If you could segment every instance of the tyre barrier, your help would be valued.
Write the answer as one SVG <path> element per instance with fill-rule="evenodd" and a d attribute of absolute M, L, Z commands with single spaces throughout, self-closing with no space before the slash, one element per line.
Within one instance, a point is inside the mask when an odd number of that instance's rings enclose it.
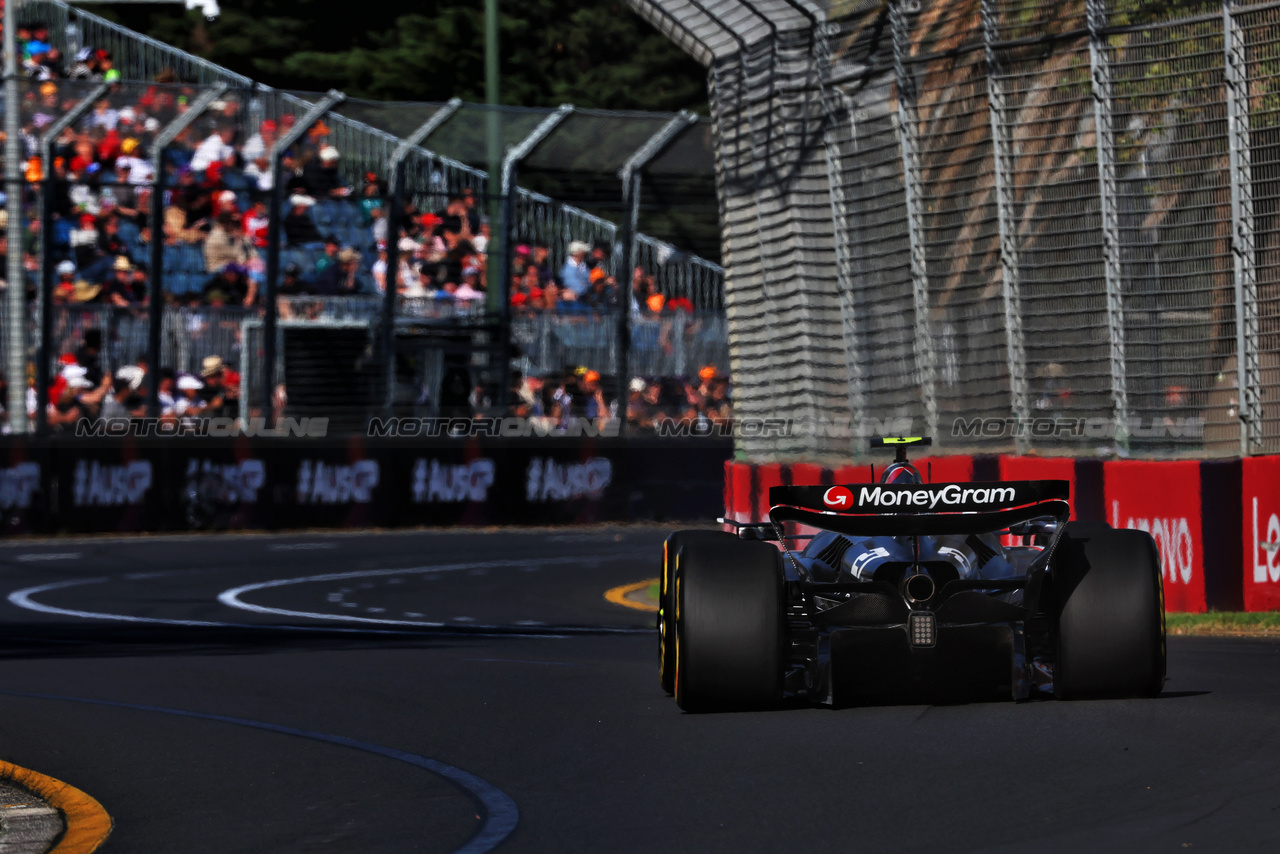
<path fill-rule="evenodd" d="M 549 437 L 532 442 L 475 439 L 427 441 L 349 439 L 344 441 L 256 437 L 232 440 L 176 439 L 162 441 L 64 442 L 6 438 L 0 444 L 0 532 L 11 534 L 138 532 L 234 529 L 273 529 L 584 523 L 713 519 L 721 513 L 723 466 L 732 453 L 731 442 Z"/>
<path fill-rule="evenodd" d="M 926 479 L 934 482 L 1057 479 L 1071 482 L 1072 520 L 1108 522 L 1112 527 L 1144 530 L 1151 534 L 1161 555 L 1166 610 L 1183 612 L 1280 610 L 1280 456 L 1208 461 L 1150 461 L 1001 456 L 954 456 L 912 459 Z M 870 464 L 824 467 L 811 464 L 760 464 L 731 461 L 724 465 L 725 516 L 739 522 L 763 521 L 769 485 L 821 485 L 871 483 L 874 475 Z"/>

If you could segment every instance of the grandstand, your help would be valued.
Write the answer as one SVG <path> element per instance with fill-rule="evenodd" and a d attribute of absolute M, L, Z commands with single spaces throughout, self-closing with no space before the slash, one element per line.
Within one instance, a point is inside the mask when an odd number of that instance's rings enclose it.
<path fill-rule="evenodd" d="M 321 325 L 364 324 L 388 362 L 392 346 L 375 339 L 379 320 L 398 326 L 500 320 L 486 310 L 487 292 L 499 286 L 499 270 L 511 271 L 511 307 L 501 333 L 486 332 L 489 357 L 507 340 L 517 346 L 528 399 L 530 376 L 542 376 L 568 401 L 586 373 L 604 374 L 615 412 L 627 413 L 626 389 L 660 385 L 671 414 L 685 414 L 707 368 L 722 377 L 727 363 L 721 267 L 635 230 L 640 200 L 631 192 L 622 230 L 605 216 L 511 183 L 502 244 L 508 257 L 491 261 L 487 250 L 498 224 L 482 220 L 483 199 L 498 188 L 468 153 L 469 130 L 486 108 L 460 104 L 381 104 L 274 90 L 56 0 L 30 0 L 22 6 L 25 70 L 21 114 L 28 157 L 26 205 L 33 241 L 27 286 L 31 296 L 48 289 L 49 312 L 34 311 L 28 352 L 49 374 L 27 405 L 35 413 L 97 409 L 108 393 L 96 385 L 137 367 L 193 384 L 217 359 L 240 384 L 239 414 L 285 411 L 288 392 L 270 380 L 285 373 L 258 330 L 261 321 Z M 649 177 L 659 183 L 664 169 L 681 181 L 699 167 L 709 183 L 711 163 L 707 123 L 687 116 L 561 110 L 505 110 L 503 125 L 530 176 L 593 180 L 608 173 L 622 198 L 617 175 L 639 149 L 651 150 Z M 499 408 L 517 392 L 504 378 L 506 358 L 494 357 L 471 391 L 472 410 Z M 398 197 L 389 182 L 398 151 L 403 156 L 404 190 L 396 233 L 387 224 Z M 268 156 L 274 142 L 292 131 L 298 138 L 285 154 L 279 187 Z M 149 335 L 151 295 L 164 301 L 159 351 Z M 401 403 L 439 408 L 438 396 L 425 391 Z M 384 409 L 393 406 L 404 377 L 384 385 Z M 565 407 L 537 399 L 530 408 L 545 418 Z M 93 391 L 68 388 L 86 381 L 65 364 L 87 368 Z M 452 156 L 431 149 L 432 138 L 404 139 L 426 128 Z M 276 281 L 268 283 L 274 247 L 279 250 Z M 666 389 L 676 375 L 687 381 L 680 391 Z"/>

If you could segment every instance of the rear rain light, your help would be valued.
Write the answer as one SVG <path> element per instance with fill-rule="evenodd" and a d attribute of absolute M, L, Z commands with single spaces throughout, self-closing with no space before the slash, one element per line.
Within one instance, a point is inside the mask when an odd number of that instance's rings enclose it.
<path fill-rule="evenodd" d="M 912 612 L 908 618 L 908 629 L 910 642 L 913 647 L 934 647 L 936 643 L 937 627 L 935 614 L 925 612 Z"/>

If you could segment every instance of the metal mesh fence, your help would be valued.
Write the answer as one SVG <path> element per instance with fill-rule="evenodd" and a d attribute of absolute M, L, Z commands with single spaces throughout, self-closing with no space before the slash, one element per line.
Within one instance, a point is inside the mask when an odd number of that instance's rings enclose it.
<path fill-rule="evenodd" d="M 905 417 L 946 450 L 1211 456 L 1280 451 L 1280 185 L 1280 3 L 997 0 L 829 0 L 631 0 L 632 5 L 710 66 L 731 328 L 740 413 L 851 422 L 845 434 L 817 433 L 800 442 L 739 442 L 751 457 L 862 454 L 860 432 L 879 432 L 887 420 Z M 811 163 L 824 163 L 829 180 L 800 195 Z"/>

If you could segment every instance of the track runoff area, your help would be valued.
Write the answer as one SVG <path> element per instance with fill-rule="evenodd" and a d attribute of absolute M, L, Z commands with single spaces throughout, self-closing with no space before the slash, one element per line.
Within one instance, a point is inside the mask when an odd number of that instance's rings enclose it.
<path fill-rule="evenodd" d="M 664 527 L 508 531 L 60 540 L 0 544 L 4 575 L 0 742 L 5 760 L 66 782 L 96 799 L 115 824 L 102 851 L 318 851 L 777 850 L 803 839 L 807 850 L 1260 850 L 1280 832 L 1280 736 L 1272 721 L 1280 699 L 1279 644 L 1265 640 L 1169 638 L 1168 683 L 1159 699 L 1081 702 L 1000 700 L 947 705 L 893 703 L 838 709 L 805 706 L 730 714 L 683 714 L 659 686 L 657 636 L 642 600 L 660 564 Z"/>

